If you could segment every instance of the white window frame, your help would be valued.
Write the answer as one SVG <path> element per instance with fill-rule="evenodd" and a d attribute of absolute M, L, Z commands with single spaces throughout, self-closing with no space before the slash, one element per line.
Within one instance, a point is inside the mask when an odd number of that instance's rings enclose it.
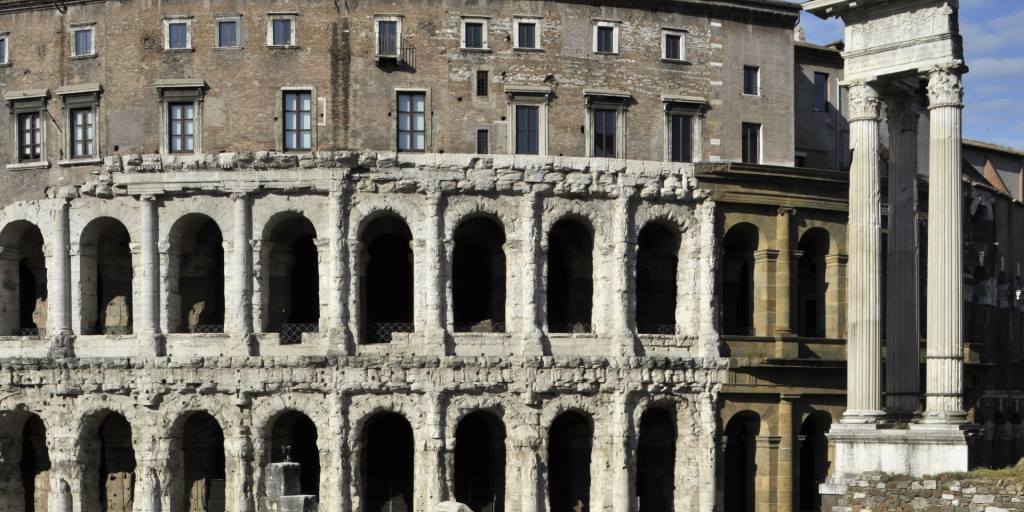
<path fill-rule="evenodd" d="M 95 57 L 97 54 L 97 43 L 96 38 L 95 23 L 84 23 L 82 24 L 75 24 L 71 25 L 71 29 L 72 37 L 70 38 L 71 50 L 71 58 L 84 58 Z M 77 32 L 86 31 L 90 33 L 91 51 L 88 53 L 78 53 L 77 42 Z"/>
<path fill-rule="evenodd" d="M 168 80 L 157 80 L 156 87 L 159 95 L 161 126 L 160 148 L 161 154 L 183 156 L 203 154 L 203 112 L 205 93 L 208 86 L 205 81 L 198 79 L 170 79 Z M 170 107 L 171 103 L 193 103 L 193 151 L 186 153 L 171 153 L 170 148 L 169 124 L 170 120 Z"/>
<path fill-rule="evenodd" d="M 375 14 L 373 21 L 373 30 L 374 38 L 372 43 L 374 48 L 374 55 L 378 58 L 397 58 L 401 57 L 403 37 L 403 23 L 402 16 L 389 14 Z M 380 22 L 396 22 L 396 43 L 395 54 L 382 54 L 380 51 Z"/>
<path fill-rule="evenodd" d="M 513 31 L 513 49 L 522 51 L 543 51 L 542 35 L 542 17 L 518 16 L 514 18 Z M 535 47 L 521 47 L 519 39 L 519 26 L 522 24 L 532 24 L 535 28 Z"/>
<path fill-rule="evenodd" d="M 163 19 L 164 31 L 164 51 L 193 51 L 193 20 L 191 16 L 168 16 Z M 186 24 L 186 46 L 183 48 L 171 48 L 170 43 L 170 24 Z"/>
<path fill-rule="evenodd" d="M 592 45 L 593 53 L 603 55 L 618 55 L 620 52 L 620 28 L 621 22 L 604 20 L 594 20 L 592 32 Z M 599 28 L 603 27 L 609 27 L 613 29 L 613 34 L 612 39 L 613 47 L 611 52 L 602 52 L 598 51 L 598 40 Z"/>
<path fill-rule="evenodd" d="M 298 47 L 297 30 L 297 25 L 298 13 L 290 12 L 267 12 L 267 18 L 266 46 L 272 48 L 294 48 Z M 274 43 L 274 21 L 278 20 L 288 20 L 291 26 L 290 39 L 287 44 L 282 45 Z"/>
<path fill-rule="evenodd" d="M 486 17 L 476 16 L 462 16 L 460 24 L 460 49 L 467 51 L 486 52 L 490 52 L 489 39 L 489 23 L 490 19 Z M 466 47 L 466 28 L 467 24 L 478 24 L 482 25 L 482 47 Z"/>
<path fill-rule="evenodd" d="M 214 49 L 223 49 L 228 50 L 241 49 L 243 48 L 242 39 L 242 14 L 237 15 L 221 16 L 216 17 L 214 23 L 214 37 L 216 45 Z M 220 24 L 224 22 L 235 22 L 236 30 L 235 38 L 236 37 L 235 45 L 231 46 L 225 46 L 220 39 Z"/>
<path fill-rule="evenodd" d="M 10 66 L 11 64 L 10 60 L 11 44 L 11 37 L 9 32 L 2 32 L 0 35 L 0 40 L 4 40 L 4 51 L 2 55 L 0 55 L 0 67 Z"/>
<path fill-rule="evenodd" d="M 15 91 L 5 92 L 4 99 L 7 104 L 10 114 L 10 147 L 14 148 L 11 155 L 12 161 L 5 166 L 7 171 L 16 171 L 49 168 L 47 140 L 48 136 L 48 126 L 47 111 L 50 95 L 50 91 L 46 89 Z M 40 121 L 40 132 L 39 139 L 40 153 L 38 160 L 21 160 L 19 140 L 20 135 L 19 114 L 38 113 Z"/>
<path fill-rule="evenodd" d="M 671 144 L 671 119 L 673 115 L 691 116 L 691 162 L 698 162 L 703 161 L 703 122 L 708 103 L 702 98 L 693 98 L 669 96 L 662 96 L 665 110 L 664 133 L 664 162 L 671 162 L 671 155 L 672 151 Z"/>
<path fill-rule="evenodd" d="M 101 146 L 101 137 L 103 132 L 100 125 L 102 121 L 100 113 L 100 97 L 102 93 L 102 86 L 90 83 L 63 87 L 57 90 L 57 95 L 61 97 L 64 116 L 63 128 L 66 135 L 63 139 L 62 146 L 64 157 L 57 165 L 64 166 L 85 165 L 102 163 Z M 91 155 L 75 157 L 73 153 L 74 123 L 72 112 L 81 108 L 88 108 L 92 110 L 93 140 L 93 151 Z"/>
<path fill-rule="evenodd" d="M 666 28 L 662 28 L 661 41 L 662 52 L 661 56 L 662 60 L 670 62 L 687 62 L 687 46 L 688 32 L 682 29 Z M 672 35 L 679 36 L 680 38 L 679 58 L 668 58 L 668 50 L 667 37 Z"/>
<path fill-rule="evenodd" d="M 508 109 L 507 117 L 509 126 L 507 140 L 507 146 L 509 155 L 526 157 L 531 156 L 546 156 L 548 152 L 548 110 L 551 94 L 551 90 L 541 91 L 531 91 L 514 89 L 506 89 Z M 516 119 L 516 110 L 517 106 L 538 106 L 538 155 L 520 155 L 516 153 L 516 136 L 517 132 Z M 492 145 L 494 141 L 489 141 Z"/>
<path fill-rule="evenodd" d="M 626 157 L 625 145 L 626 141 L 626 113 L 628 109 L 628 104 L 632 98 L 627 95 L 605 95 L 597 93 L 585 92 L 586 102 L 585 143 L 586 155 L 591 158 L 609 158 L 620 159 Z M 595 156 L 595 147 L 594 143 L 595 129 L 594 115 L 596 110 L 611 110 L 616 112 L 615 154 L 611 156 Z"/>

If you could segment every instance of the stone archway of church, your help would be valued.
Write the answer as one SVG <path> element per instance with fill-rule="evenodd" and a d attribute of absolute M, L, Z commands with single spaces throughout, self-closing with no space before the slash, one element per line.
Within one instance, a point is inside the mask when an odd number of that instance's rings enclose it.
<path fill-rule="evenodd" d="M 363 512 L 410 512 L 413 508 L 414 454 L 414 442 L 412 426 L 400 413 L 386 412 L 378 414 L 367 422 L 362 437 L 365 442 L 362 459 L 363 487 L 362 492 L 366 505 Z"/>
<path fill-rule="evenodd" d="M 504 512 L 505 452 L 505 428 L 499 419 L 489 412 L 477 411 L 463 418 L 456 429 L 456 442 L 454 460 L 454 488 L 456 501 L 466 504 L 475 512 Z"/>
<path fill-rule="evenodd" d="M 584 333 L 592 331 L 593 279 L 593 238 L 590 228 L 577 220 L 563 219 L 554 224 L 550 231 L 547 261 L 547 320 L 549 332 L 558 333 Z"/>
<path fill-rule="evenodd" d="M 760 415 L 751 411 L 745 411 L 736 414 L 729 422 L 725 430 L 726 440 L 724 458 L 724 500 L 725 512 L 754 512 L 756 504 L 756 480 L 757 470 L 756 446 L 757 438 L 760 433 Z"/>
<path fill-rule="evenodd" d="M 637 454 L 637 464 L 636 489 L 639 505 L 639 512 L 656 512 L 673 510 L 675 479 L 675 456 L 677 435 L 673 410 L 661 407 L 653 407 L 644 412 L 640 421 Z"/>
<path fill-rule="evenodd" d="M 551 512 L 590 512 L 589 504 L 591 481 L 590 473 L 593 442 L 593 426 L 590 418 L 577 411 L 568 411 L 556 417 L 550 428 L 548 443 L 548 469 L 547 473 L 550 508 Z"/>
<path fill-rule="evenodd" d="M 452 286 L 454 329 L 458 332 L 505 332 L 505 300 L 506 260 L 503 248 L 505 240 L 501 226 L 492 219 L 484 217 L 475 217 L 462 222 L 455 232 L 452 269 Z"/>
<path fill-rule="evenodd" d="M 639 334 L 676 334 L 676 309 L 678 254 L 680 247 L 680 238 L 674 231 L 659 223 L 653 222 L 642 228 L 638 238 L 636 272 L 636 323 Z"/>

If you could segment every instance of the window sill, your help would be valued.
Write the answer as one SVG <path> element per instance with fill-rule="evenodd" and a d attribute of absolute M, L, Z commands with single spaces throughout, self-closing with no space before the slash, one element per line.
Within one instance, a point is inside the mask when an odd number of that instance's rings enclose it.
<path fill-rule="evenodd" d="M 165 47 L 164 52 L 169 53 L 190 53 L 194 51 L 194 49 L 192 48 L 166 48 Z"/>
<path fill-rule="evenodd" d="M 471 53 L 490 53 L 493 51 L 489 48 L 473 48 L 461 47 L 460 50 L 464 52 Z"/>
<path fill-rule="evenodd" d="M 69 167 L 91 165 L 98 165 L 103 163 L 103 159 L 98 157 L 91 157 L 89 158 L 82 158 L 66 160 L 62 160 L 57 163 L 58 166 L 65 167 Z"/>
<path fill-rule="evenodd" d="M 6 170 L 11 171 L 20 171 L 29 170 L 46 169 L 50 167 L 49 161 L 37 161 L 35 162 L 28 162 L 12 164 L 8 164 L 6 167 Z"/>
<path fill-rule="evenodd" d="M 513 51 L 522 52 L 542 52 L 545 50 L 542 48 L 535 48 L 519 47 L 515 47 L 514 46 Z"/>
<path fill-rule="evenodd" d="M 242 46 L 224 46 L 222 47 L 213 47 L 214 51 L 235 51 L 242 50 L 245 48 Z"/>
<path fill-rule="evenodd" d="M 617 56 L 620 54 L 617 52 L 607 52 L 595 51 L 593 52 L 595 55 L 610 56 Z"/>
<path fill-rule="evenodd" d="M 272 49 L 287 50 L 292 49 L 298 49 L 302 48 L 298 45 L 267 45 L 267 49 Z"/>
<path fill-rule="evenodd" d="M 2 62 L 4 63 L 0 63 L 0 68 L 5 68 L 12 67 L 12 63 L 10 62 Z"/>
<path fill-rule="evenodd" d="M 691 61 L 683 59 L 679 59 L 661 58 L 661 62 L 670 64 L 687 65 L 692 65 Z"/>
<path fill-rule="evenodd" d="M 751 98 L 761 97 L 761 95 L 759 94 L 754 94 L 742 93 L 742 96 L 745 97 L 753 97 Z"/>
<path fill-rule="evenodd" d="M 82 55 L 74 55 L 69 58 L 72 60 L 83 60 L 94 59 L 98 57 L 98 54 L 94 53 L 90 54 Z"/>

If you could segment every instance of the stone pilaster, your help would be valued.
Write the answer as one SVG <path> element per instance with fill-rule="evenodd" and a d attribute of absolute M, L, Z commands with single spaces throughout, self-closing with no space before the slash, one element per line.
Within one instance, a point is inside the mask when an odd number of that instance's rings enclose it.
<path fill-rule="evenodd" d="M 633 433 L 639 430 L 639 425 L 632 426 L 631 414 L 627 393 L 619 393 L 614 402 L 615 412 L 612 416 L 615 422 L 610 429 L 611 438 L 608 446 L 610 450 L 609 458 L 611 463 L 610 480 L 612 487 L 610 491 L 611 511 L 616 512 L 630 512 L 633 508 L 635 492 L 635 467 L 636 461 L 633 455 L 637 449 L 637 440 Z"/>
<path fill-rule="evenodd" d="M 339 183 L 337 187 L 330 192 L 329 199 L 330 259 L 330 294 L 327 325 L 329 336 L 329 352 L 333 354 L 355 354 L 354 340 L 349 327 L 349 315 L 348 300 L 350 279 L 348 266 L 349 256 L 348 244 L 346 242 L 348 234 L 348 210 L 351 194 L 347 180 Z"/>
<path fill-rule="evenodd" d="M 794 425 L 794 403 L 799 399 L 799 395 L 782 394 L 779 399 L 778 422 L 779 441 L 777 467 L 777 512 L 791 512 L 795 510 L 794 501 L 795 456 L 797 452 L 795 448 Z"/>
<path fill-rule="evenodd" d="M 542 198 L 535 192 L 530 192 L 524 195 L 521 206 L 522 232 L 522 249 L 521 254 L 522 274 L 521 319 L 521 353 L 525 356 L 538 356 L 543 354 L 543 335 L 540 325 L 540 304 L 542 300 L 539 294 L 541 277 L 538 264 L 543 254 L 540 246 L 541 238 L 541 220 Z"/>
<path fill-rule="evenodd" d="M 510 439 L 512 451 L 515 458 L 513 463 L 518 477 L 520 493 L 513 499 L 519 502 L 519 507 L 515 506 L 513 500 L 507 500 L 512 506 L 511 510 L 520 510 L 524 512 L 537 512 L 545 510 L 544 499 L 544 492 L 541 480 L 541 448 L 543 443 L 539 426 L 539 412 L 532 408 L 525 408 L 522 423 L 515 425 L 509 425 L 512 429 Z"/>
<path fill-rule="evenodd" d="M 139 201 L 140 219 L 140 271 L 136 281 L 139 287 L 138 298 L 140 302 L 138 310 L 141 314 L 135 321 L 140 342 L 148 348 L 143 349 L 151 355 L 158 356 L 163 355 L 164 351 L 160 339 L 161 330 L 160 323 L 160 259 L 158 217 L 158 205 L 155 196 L 140 196 Z"/>
<path fill-rule="evenodd" d="M 876 89 L 867 83 L 856 83 L 849 86 L 850 128 L 850 143 L 853 154 L 850 172 L 848 237 L 849 259 L 848 270 L 849 274 L 848 289 L 849 332 L 847 366 L 847 409 L 841 420 L 846 423 L 874 423 L 882 416 L 881 369 L 881 226 L 879 136 L 880 102 Z"/>
<path fill-rule="evenodd" d="M 438 191 L 427 195 L 425 209 L 428 218 L 422 223 L 423 231 L 413 243 L 423 246 L 420 254 L 414 255 L 416 276 L 420 279 L 414 286 L 414 295 L 420 300 L 415 304 L 414 315 L 420 315 L 416 321 L 416 328 L 422 341 L 424 352 L 434 354 L 442 354 L 446 352 L 447 339 L 445 327 L 446 323 L 445 299 L 446 295 L 442 269 L 446 268 L 441 229 L 442 209 L 444 205 L 444 198 Z"/>
<path fill-rule="evenodd" d="M 957 424 L 967 421 L 963 406 L 963 316 L 962 194 L 961 185 L 963 88 L 959 69 L 943 68 L 931 71 L 927 88 L 930 114 L 929 199 L 927 287 L 927 369 L 925 422 Z"/>
<path fill-rule="evenodd" d="M 58 203 L 53 212 L 53 228 L 52 241 L 49 245 L 50 259 L 48 274 L 48 294 L 50 302 L 47 335 L 51 337 L 50 356 L 54 358 L 74 357 L 74 338 L 71 320 L 71 282 L 69 205 L 65 198 L 57 198 Z"/>
<path fill-rule="evenodd" d="M 630 278 L 631 273 L 635 267 L 636 258 L 635 243 L 636 237 L 632 219 L 632 201 L 636 191 L 631 187 L 624 187 L 614 201 L 612 246 L 611 250 L 612 260 L 610 280 L 611 294 L 611 342 L 613 346 L 610 353 L 617 356 L 630 357 L 637 355 L 636 340 L 634 334 L 633 322 L 635 307 L 635 280 Z"/>
<path fill-rule="evenodd" d="M 776 220 L 776 233 L 778 254 L 776 263 L 775 282 L 776 293 L 775 302 L 775 335 L 779 337 L 790 336 L 794 334 L 792 319 L 792 244 L 791 240 L 792 228 L 792 220 L 796 209 L 780 206 Z"/>
<path fill-rule="evenodd" d="M 887 292 L 887 328 L 886 405 L 887 413 L 896 417 L 910 417 L 918 410 L 920 398 L 919 381 L 919 349 L 920 343 L 918 295 L 919 281 L 918 277 L 917 186 L 917 127 L 919 115 L 916 107 L 917 99 L 913 96 L 896 96 L 886 99 L 889 134 L 888 199 Z"/>
<path fill-rule="evenodd" d="M 232 277 L 229 281 L 231 286 L 229 293 L 230 302 L 236 310 L 231 319 L 231 329 L 233 335 L 246 338 L 250 336 L 253 332 L 252 267 L 251 262 L 252 253 L 251 240 L 252 219 L 251 202 L 248 194 L 238 193 L 231 196 L 233 202 L 234 224 L 231 258 Z"/>

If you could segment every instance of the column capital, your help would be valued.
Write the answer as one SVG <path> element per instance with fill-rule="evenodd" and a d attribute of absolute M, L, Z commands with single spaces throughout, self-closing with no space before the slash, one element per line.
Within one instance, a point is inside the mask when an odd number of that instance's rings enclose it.
<path fill-rule="evenodd" d="M 920 115 L 918 108 L 918 97 L 910 95 L 893 95 L 884 97 L 886 108 L 886 119 L 890 128 L 890 132 L 916 132 Z"/>
<path fill-rule="evenodd" d="M 154 202 L 158 199 L 156 195 L 150 194 L 146 194 L 138 196 L 139 201 L 146 202 Z"/>
<path fill-rule="evenodd" d="M 240 200 L 246 200 L 249 198 L 250 194 L 246 192 L 232 192 L 229 196 L 231 199 L 235 201 Z"/>
<path fill-rule="evenodd" d="M 929 109 L 945 107 L 963 107 L 963 84 L 961 75 L 964 70 L 959 66 L 932 68 L 927 73 L 928 82 L 927 87 L 927 94 L 929 102 Z"/>
<path fill-rule="evenodd" d="M 777 210 L 777 215 L 782 216 L 791 216 L 795 215 L 796 211 L 796 207 L 784 206 L 780 206 Z"/>
<path fill-rule="evenodd" d="M 848 85 L 849 97 L 850 121 L 866 120 L 867 121 L 876 121 L 880 119 L 881 103 L 878 90 L 874 86 L 867 82 L 856 82 Z"/>

